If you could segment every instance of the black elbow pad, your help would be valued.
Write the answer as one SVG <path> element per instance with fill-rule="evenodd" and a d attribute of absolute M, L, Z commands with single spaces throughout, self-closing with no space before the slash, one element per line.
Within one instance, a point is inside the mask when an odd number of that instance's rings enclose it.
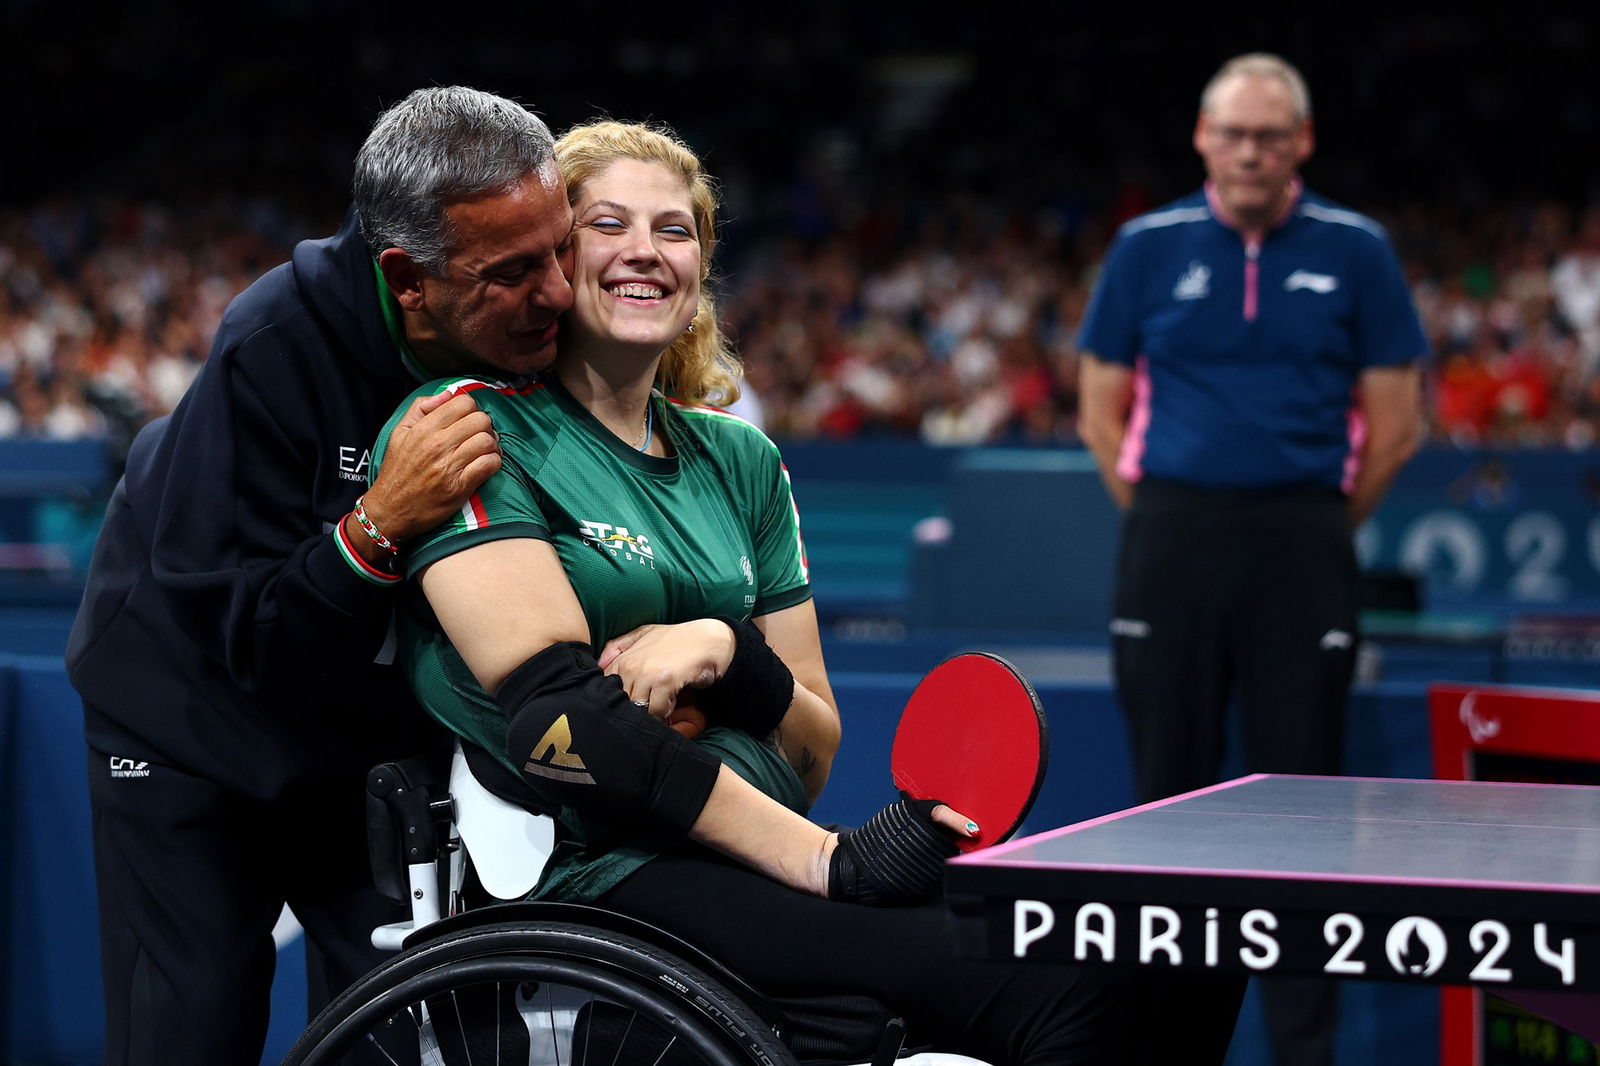
<path fill-rule="evenodd" d="M 713 753 L 690 741 L 631 702 L 617 677 L 604 675 L 589 647 L 576 641 L 555 644 L 527 660 L 507 677 L 495 697 L 508 722 L 507 748 L 514 763 L 520 761 L 523 778 L 545 800 L 618 821 L 644 819 L 679 836 L 688 831 L 701 812 L 715 782 L 721 763 Z"/>

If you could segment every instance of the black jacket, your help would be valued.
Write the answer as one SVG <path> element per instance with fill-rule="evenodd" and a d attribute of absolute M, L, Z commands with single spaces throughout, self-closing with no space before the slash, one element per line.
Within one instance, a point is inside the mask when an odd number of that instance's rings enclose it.
<path fill-rule="evenodd" d="M 141 430 L 108 507 L 67 651 L 68 671 L 85 704 L 87 741 L 100 752 L 170 764 L 268 800 L 294 780 L 364 769 L 378 754 L 401 754 L 420 743 L 421 713 L 388 655 L 394 588 L 374 585 L 350 568 L 329 533 L 366 487 L 368 449 L 392 411 L 418 383 L 386 330 L 371 263 L 353 209 L 335 237 L 299 243 L 291 260 L 267 273 L 232 301 L 220 325 L 211 355 L 173 414 Z"/>

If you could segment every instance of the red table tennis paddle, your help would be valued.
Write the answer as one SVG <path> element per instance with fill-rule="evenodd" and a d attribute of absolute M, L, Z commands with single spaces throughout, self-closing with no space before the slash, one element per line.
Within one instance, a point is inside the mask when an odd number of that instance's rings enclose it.
<path fill-rule="evenodd" d="M 1032 686 L 1004 659 L 985 653 L 963 653 L 948 659 L 930 671 L 915 688 L 899 720 L 891 754 L 891 770 L 895 786 L 915 799 L 936 799 L 978 823 L 978 837 L 956 841 L 962 851 L 974 851 L 1007 840 L 1021 824 L 1037 796 L 1048 762 L 1048 733 L 1042 706 Z"/>

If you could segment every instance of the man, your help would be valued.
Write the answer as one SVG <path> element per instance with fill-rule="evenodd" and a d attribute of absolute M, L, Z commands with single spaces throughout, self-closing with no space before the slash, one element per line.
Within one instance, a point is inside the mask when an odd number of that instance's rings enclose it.
<path fill-rule="evenodd" d="M 1227 62 L 1205 88 L 1192 140 L 1209 176 L 1204 190 L 1125 224 L 1110 249 L 1082 329 L 1081 433 L 1124 516 L 1111 632 L 1118 695 L 1129 727 L 1138 797 L 1144 802 L 1212 784 L 1219 769 L 1229 696 L 1241 705 L 1245 766 L 1249 771 L 1324 774 L 1340 771 L 1345 709 L 1355 656 L 1357 570 L 1350 533 L 1370 514 L 1417 443 L 1420 427 L 1418 359 L 1427 345 L 1394 253 L 1377 224 L 1305 191 L 1296 175 L 1314 148 L 1309 96 L 1298 71 L 1276 56 L 1252 53 Z M 1279 1063 L 1331 1062 L 1332 987 L 1286 990 L 1263 989 Z"/>
<path fill-rule="evenodd" d="M 390 617 L 398 585 L 394 546 L 439 524 L 500 464 L 490 420 L 466 397 L 417 401 L 407 413 L 381 477 L 367 489 L 368 447 L 402 398 L 429 378 L 475 369 L 514 376 L 545 368 L 554 358 L 557 317 L 572 303 L 567 277 L 572 219 L 545 125 L 516 103 L 467 88 L 417 91 L 380 116 L 355 161 L 354 208 L 335 237 L 300 243 L 291 261 L 267 273 L 229 305 L 208 361 L 173 415 L 140 433 L 110 504 L 67 653 L 69 672 L 85 703 L 106 1005 L 107 1064 L 256 1063 L 264 1041 L 275 952 L 270 933 L 286 900 L 308 932 L 313 1010 L 379 961 L 366 941 L 372 927 L 400 916 L 371 889 L 363 825 L 362 778 L 374 762 L 418 752 L 432 733 L 393 663 Z"/>

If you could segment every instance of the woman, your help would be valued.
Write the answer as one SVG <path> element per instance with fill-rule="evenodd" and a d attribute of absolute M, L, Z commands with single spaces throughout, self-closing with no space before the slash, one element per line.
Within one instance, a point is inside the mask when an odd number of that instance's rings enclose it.
<path fill-rule="evenodd" d="M 700 403 L 737 394 L 704 283 L 709 272 L 715 195 L 695 156 L 669 132 L 604 121 L 570 130 L 556 146 L 575 217 L 572 307 L 551 372 L 508 386 L 461 380 L 432 387 L 472 390 L 500 434 L 504 464 L 454 523 L 407 547 L 407 568 L 421 588 L 407 625 L 410 673 L 426 707 L 470 742 L 492 752 L 560 816 L 560 842 L 537 895 L 604 905 L 654 923 L 705 949 L 772 996 L 844 992 L 872 995 L 906 1017 L 912 1039 L 1006 1063 L 1128 1062 L 1123 1004 L 1109 973 L 1054 966 L 1015 967 L 956 958 L 945 909 L 933 903 L 950 834 L 976 830 L 960 814 L 932 804 L 892 804 L 860 830 L 832 833 L 802 817 L 824 782 L 839 739 L 838 714 L 827 682 L 794 506 L 776 449 L 755 427 Z M 709 725 L 676 722 L 691 702 Z"/>

